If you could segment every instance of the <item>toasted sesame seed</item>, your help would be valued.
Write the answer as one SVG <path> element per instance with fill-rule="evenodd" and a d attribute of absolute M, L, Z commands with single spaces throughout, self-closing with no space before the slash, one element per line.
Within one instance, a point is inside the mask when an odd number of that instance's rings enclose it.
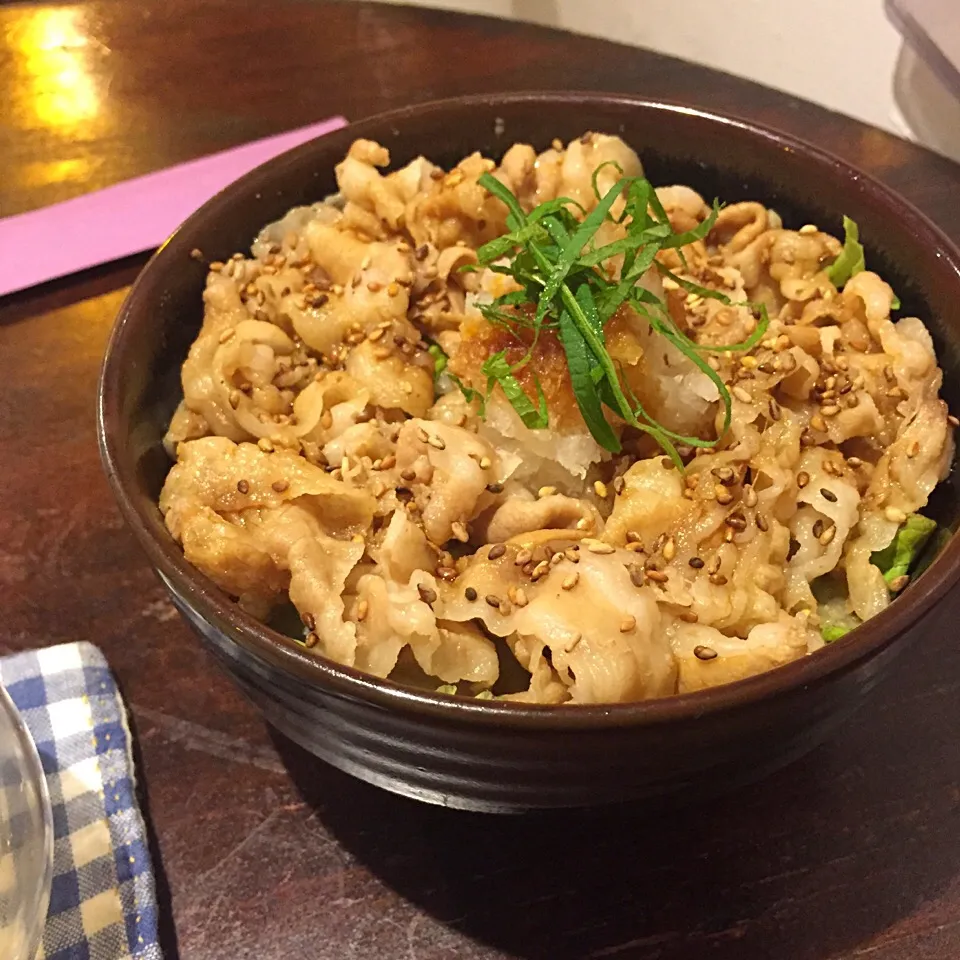
<path fill-rule="evenodd" d="M 676 555 L 676 545 L 674 539 L 670 537 L 663 546 L 662 550 L 664 559 L 668 562 L 672 561 Z"/>
<path fill-rule="evenodd" d="M 915 458 L 918 454 L 920 450 L 920 445 L 919 441 L 913 441 L 907 451 L 907 457 L 911 459 Z"/>
<path fill-rule="evenodd" d="M 696 658 L 702 661 L 707 661 L 715 659 L 718 656 L 717 651 L 710 647 L 703 645 L 696 645 L 693 652 Z"/>
<path fill-rule="evenodd" d="M 490 547 L 488 554 L 488 559 L 493 560 L 501 558 L 506 553 L 506 547 L 504 543 L 499 543 Z"/>
<path fill-rule="evenodd" d="M 400 290 L 400 286 L 395 282 L 390 282 L 387 288 L 387 292 L 389 297 L 395 297 L 399 294 Z"/>
<path fill-rule="evenodd" d="M 901 510 L 892 506 L 890 506 L 885 509 L 884 514 L 887 520 L 891 522 L 901 524 L 905 522 L 907 518 L 906 514 Z"/>
<path fill-rule="evenodd" d="M 626 565 L 631 581 L 635 587 L 640 587 L 644 586 L 645 580 L 645 569 L 639 564 Z"/>
<path fill-rule="evenodd" d="M 821 407 L 820 410 L 822 415 L 829 418 L 837 415 L 840 411 L 840 407 L 835 404 L 829 404 Z"/>
<path fill-rule="evenodd" d="M 910 579 L 909 575 L 904 574 L 893 579 L 888 586 L 892 593 L 900 593 L 909 583 Z"/>
<path fill-rule="evenodd" d="M 469 538 L 468 532 L 464 524 L 459 521 L 454 521 L 451 525 L 451 532 L 456 539 L 461 542 L 467 542 Z"/>
<path fill-rule="evenodd" d="M 535 580 L 539 579 L 549 572 L 550 564 L 548 560 L 543 560 L 536 564 L 536 565 L 530 573 L 531 579 Z"/>
<path fill-rule="evenodd" d="M 758 496 L 753 485 L 748 484 L 743 487 L 743 499 L 746 506 L 751 508 L 757 505 L 758 500 Z"/>
<path fill-rule="evenodd" d="M 237 482 L 236 488 L 237 487 L 238 492 L 244 495 L 248 494 L 250 489 L 248 481 L 244 479 L 242 479 Z"/>
<path fill-rule="evenodd" d="M 379 327 L 371 330 L 366 335 L 368 340 L 374 342 L 380 340 L 386 332 L 384 328 Z"/>
<path fill-rule="evenodd" d="M 367 616 L 369 609 L 369 602 L 365 599 L 361 599 L 358 603 L 356 613 L 356 618 L 358 622 L 362 622 Z"/>
<path fill-rule="evenodd" d="M 485 470 L 490 468 L 493 465 L 491 460 L 488 456 L 484 456 L 480 458 L 479 464 L 480 468 Z"/>
<path fill-rule="evenodd" d="M 437 600 L 437 592 L 427 585 L 422 583 L 417 586 L 418 593 L 421 599 L 424 603 L 431 604 Z"/>
<path fill-rule="evenodd" d="M 620 633 L 628 633 L 632 631 L 636 628 L 637 621 L 634 616 L 628 616 L 621 621 L 620 628 Z"/>
<path fill-rule="evenodd" d="M 490 606 L 495 608 L 499 608 L 501 603 L 501 598 L 493 594 L 489 594 L 484 597 L 486 603 Z"/>
<path fill-rule="evenodd" d="M 315 631 L 316 627 L 316 624 L 314 615 L 308 611 L 301 614 L 301 619 L 304 625 L 307 627 L 308 631 Z"/>
<path fill-rule="evenodd" d="M 836 525 L 831 525 L 825 529 L 818 539 L 819 543 L 824 546 L 829 545 L 835 537 L 836 533 Z"/>
<path fill-rule="evenodd" d="M 528 605 L 529 601 L 523 588 L 518 587 L 515 591 L 515 594 L 512 599 L 514 604 L 518 607 L 522 608 Z"/>
<path fill-rule="evenodd" d="M 575 571 L 569 575 L 562 581 L 561 586 L 563 590 L 568 591 L 572 590 L 577 584 L 579 580 L 579 572 Z"/>
<path fill-rule="evenodd" d="M 690 611 L 684 611 L 677 614 L 679 620 L 689 623 L 695 623 L 699 620 L 697 613 Z"/>
<path fill-rule="evenodd" d="M 815 414 L 811 417 L 810 426 L 815 430 L 822 432 L 826 431 L 826 424 L 822 416 Z"/>
<path fill-rule="evenodd" d="M 732 514 L 724 517 L 724 522 L 727 526 L 740 531 L 745 530 L 747 523 L 744 517 L 738 514 Z"/>
<path fill-rule="evenodd" d="M 444 450 L 446 445 L 442 438 L 435 435 L 431 435 L 428 439 L 428 444 L 433 447 L 439 450 Z"/>
<path fill-rule="evenodd" d="M 811 224 L 804 224 L 797 232 L 802 235 L 807 235 L 814 234 L 819 232 L 818 226 Z"/>
<path fill-rule="evenodd" d="M 624 488 L 625 484 L 624 478 L 621 476 L 619 476 L 614 479 L 613 484 L 613 488 L 616 495 L 621 494 Z"/>
<path fill-rule="evenodd" d="M 645 570 L 645 574 L 648 579 L 656 583 L 661 584 L 666 583 L 669 579 L 668 574 L 658 570 L 646 568 Z"/>
<path fill-rule="evenodd" d="M 551 556 L 549 561 L 551 566 L 556 566 L 560 564 L 565 558 L 565 554 L 563 552 L 559 552 Z"/>
<path fill-rule="evenodd" d="M 722 563 L 720 556 L 715 554 L 708 563 L 706 568 L 708 575 L 714 575 L 719 571 Z"/>
<path fill-rule="evenodd" d="M 722 505 L 726 505 L 731 504 L 734 498 L 733 495 L 726 487 L 721 484 L 717 484 L 714 488 L 714 492 L 717 502 Z"/>
<path fill-rule="evenodd" d="M 575 564 L 580 562 L 580 557 L 578 551 L 572 548 L 567 548 L 562 555 L 569 561 Z"/>
<path fill-rule="evenodd" d="M 947 418 L 948 424 L 952 427 L 956 428 L 956 427 L 960 426 L 960 419 L 950 413 Z"/>
<path fill-rule="evenodd" d="M 270 453 L 274 451 L 274 444 L 267 438 L 259 438 L 257 446 L 264 452 Z"/>
<path fill-rule="evenodd" d="M 814 523 L 812 527 L 812 533 L 814 537 L 818 539 L 823 534 L 825 527 L 825 523 L 822 518 L 818 518 Z"/>
<path fill-rule="evenodd" d="M 589 552 L 593 554 L 602 555 L 607 555 L 615 552 L 615 548 L 609 544 L 599 541 L 585 539 L 583 542 Z"/>
<path fill-rule="evenodd" d="M 279 493 L 283 493 L 288 490 L 289 486 L 288 482 L 284 480 L 279 480 L 272 483 L 272 488 L 275 492 Z"/>
<path fill-rule="evenodd" d="M 769 528 L 768 522 L 763 515 L 758 513 L 755 517 L 755 521 L 756 525 L 761 532 L 767 532 Z"/>
<path fill-rule="evenodd" d="M 541 486 L 538 491 L 538 497 L 543 498 L 557 494 L 557 488 L 553 486 Z"/>
<path fill-rule="evenodd" d="M 407 482 L 410 482 L 416 479 L 416 472 L 410 468 L 406 468 L 401 471 L 400 475 L 403 480 Z"/>
<path fill-rule="evenodd" d="M 739 385 L 732 388 L 732 393 L 736 399 L 744 403 L 751 403 L 753 399 L 750 393 Z"/>
<path fill-rule="evenodd" d="M 802 470 L 797 476 L 796 480 L 797 486 L 801 489 L 805 488 L 809 484 L 810 478 L 808 473 Z"/>
<path fill-rule="evenodd" d="M 642 541 L 641 535 L 635 531 L 629 531 L 626 535 L 626 541 L 629 543 L 641 543 Z"/>
<path fill-rule="evenodd" d="M 497 482 L 486 485 L 486 491 L 494 495 L 502 493 L 504 489 L 504 484 Z"/>
<path fill-rule="evenodd" d="M 856 457 L 849 457 L 846 462 L 852 468 L 856 469 L 862 466 L 863 462 L 860 458 Z"/>
<path fill-rule="evenodd" d="M 728 583 L 728 579 L 725 575 L 717 573 L 709 576 L 709 579 L 712 584 L 719 586 L 723 586 Z"/>
<path fill-rule="evenodd" d="M 837 495 L 827 488 L 823 487 L 824 488 L 820 488 L 820 495 L 826 500 L 831 503 L 836 503 L 838 499 Z"/>
<path fill-rule="evenodd" d="M 533 555 L 530 550 L 524 548 L 519 551 L 514 561 L 516 566 L 523 566 L 528 563 L 533 559 Z"/>
<path fill-rule="evenodd" d="M 308 648 L 313 648 L 319 642 L 319 638 L 317 634 L 313 632 L 309 632 L 305 638 L 304 645 Z"/>
<path fill-rule="evenodd" d="M 608 495 L 608 491 L 606 486 L 603 482 L 598 480 L 594 483 L 593 488 L 597 496 L 601 498 L 606 498 Z"/>
<path fill-rule="evenodd" d="M 768 408 L 771 420 L 778 421 L 782 418 L 782 409 L 779 403 L 773 398 L 769 399 Z"/>
<path fill-rule="evenodd" d="M 705 564 L 702 558 L 696 556 L 691 558 L 688 562 L 690 567 L 698 570 L 703 568 Z"/>
<path fill-rule="evenodd" d="M 477 600 L 478 594 L 475 588 L 471 587 L 467 587 L 464 592 L 465 597 L 467 601 L 473 602 Z"/>

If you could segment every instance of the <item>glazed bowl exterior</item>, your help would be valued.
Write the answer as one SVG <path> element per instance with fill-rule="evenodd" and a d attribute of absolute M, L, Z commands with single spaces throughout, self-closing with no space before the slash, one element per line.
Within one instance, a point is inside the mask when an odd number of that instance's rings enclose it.
<path fill-rule="evenodd" d="M 953 537 L 924 575 L 881 615 L 821 652 L 763 675 L 706 691 L 636 704 L 548 707 L 461 699 L 414 691 L 329 662 L 252 619 L 187 562 L 165 529 L 156 502 L 170 464 L 160 442 L 180 394 L 179 369 L 200 326 L 206 268 L 189 256 L 196 247 L 211 261 L 248 248 L 259 229 L 294 206 L 315 201 L 335 191 L 334 167 L 358 136 L 387 145 L 396 167 L 422 154 L 446 166 L 476 150 L 497 159 L 516 140 L 545 149 L 556 136 L 567 141 L 590 129 L 619 134 L 637 149 L 654 184 L 688 183 L 709 198 L 763 200 L 795 227 L 810 221 L 839 234 L 842 213 L 858 221 L 870 264 L 892 282 L 906 310 L 928 321 L 945 375 L 944 395 L 953 408 L 960 406 L 960 331 L 954 318 L 960 298 L 960 254 L 946 238 L 903 199 L 834 157 L 785 135 L 735 119 L 619 95 L 524 93 L 456 99 L 417 106 L 366 120 L 297 148 L 241 178 L 189 218 L 147 265 L 123 305 L 108 344 L 99 388 L 99 435 L 105 468 L 121 510 L 183 615 L 271 724 L 320 758 L 373 784 L 425 801 L 467 809 L 495 811 L 602 804 L 683 791 L 699 796 L 758 778 L 815 747 L 854 712 L 908 642 L 936 630 L 946 613 L 944 599 L 960 575 L 960 543 Z M 939 487 L 930 508 L 937 520 L 953 528 L 960 509 L 954 477 Z"/>

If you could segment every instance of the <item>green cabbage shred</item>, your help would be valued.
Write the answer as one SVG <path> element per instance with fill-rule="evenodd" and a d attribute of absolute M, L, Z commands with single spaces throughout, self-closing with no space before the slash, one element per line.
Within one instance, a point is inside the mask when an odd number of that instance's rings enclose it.
<path fill-rule="evenodd" d="M 919 514 L 911 514 L 900 527 L 891 544 L 883 550 L 874 552 L 871 557 L 871 562 L 880 569 L 887 584 L 891 585 L 902 577 L 908 574 L 937 528 L 936 522 Z"/>

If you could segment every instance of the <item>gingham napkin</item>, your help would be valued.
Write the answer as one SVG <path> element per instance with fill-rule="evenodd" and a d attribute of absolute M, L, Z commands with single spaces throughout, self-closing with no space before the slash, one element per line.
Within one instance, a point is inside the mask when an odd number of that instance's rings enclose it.
<path fill-rule="evenodd" d="M 157 938 L 157 903 L 144 825 L 136 801 L 131 742 L 124 706 L 103 655 L 89 643 L 74 643 L 0 658 L 0 680 L 19 709 L 38 747 L 51 799 L 55 832 L 53 883 L 45 932 L 38 960 L 162 960 Z"/>

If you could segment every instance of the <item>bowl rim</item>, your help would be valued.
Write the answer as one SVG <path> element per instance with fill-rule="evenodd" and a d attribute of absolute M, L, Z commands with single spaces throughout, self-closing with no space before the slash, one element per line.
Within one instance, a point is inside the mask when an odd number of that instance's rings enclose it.
<path fill-rule="evenodd" d="M 617 105 L 642 111 L 682 115 L 733 130 L 788 151 L 799 153 L 834 176 L 844 177 L 887 207 L 904 228 L 929 243 L 930 254 L 955 273 L 960 296 L 960 251 L 944 233 L 908 201 L 871 176 L 828 151 L 769 126 L 713 110 L 627 94 L 596 91 L 523 91 L 499 94 L 478 94 L 430 101 L 376 114 L 300 145 L 258 167 L 227 186 L 181 224 L 148 261 L 125 298 L 107 342 L 98 385 L 97 432 L 103 467 L 122 513 L 166 586 L 238 647 L 296 681 L 349 698 L 357 698 L 378 706 L 442 719 L 517 729 L 591 730 L 612 727 L 652 726 L 681 721 L 692 721 L 806 688 L 856 669 L 894 643 L 960 580 L 960 536 L 955 533 L 917 582 L 888 607 L 847 636 L 812 654 L 752 677 L 698 691 L 629 703 L 543 705 L 457 697 L 413 689 L 309 653 L 295 640 L 278 633 L 244 612 L 201 572 L 187 563 L 172 537 L 154 535 L 160 512 L 148 517 L 127 489 L 137 486 L 123 468 L 119 438 L 121 377 L 125 344 L 132 335 L 133 317 L 149 310 L 145 281 L 162 268 L 173 247 L 188 243 L 183 237 L 222 208 L 232 206 L 236 197 L 282 178 L 284 168 L 310 153 L 319 142 L 381 136 L 385 127 L 451 110 L 539 103 L 557 107 L 576 104 Z"/>

